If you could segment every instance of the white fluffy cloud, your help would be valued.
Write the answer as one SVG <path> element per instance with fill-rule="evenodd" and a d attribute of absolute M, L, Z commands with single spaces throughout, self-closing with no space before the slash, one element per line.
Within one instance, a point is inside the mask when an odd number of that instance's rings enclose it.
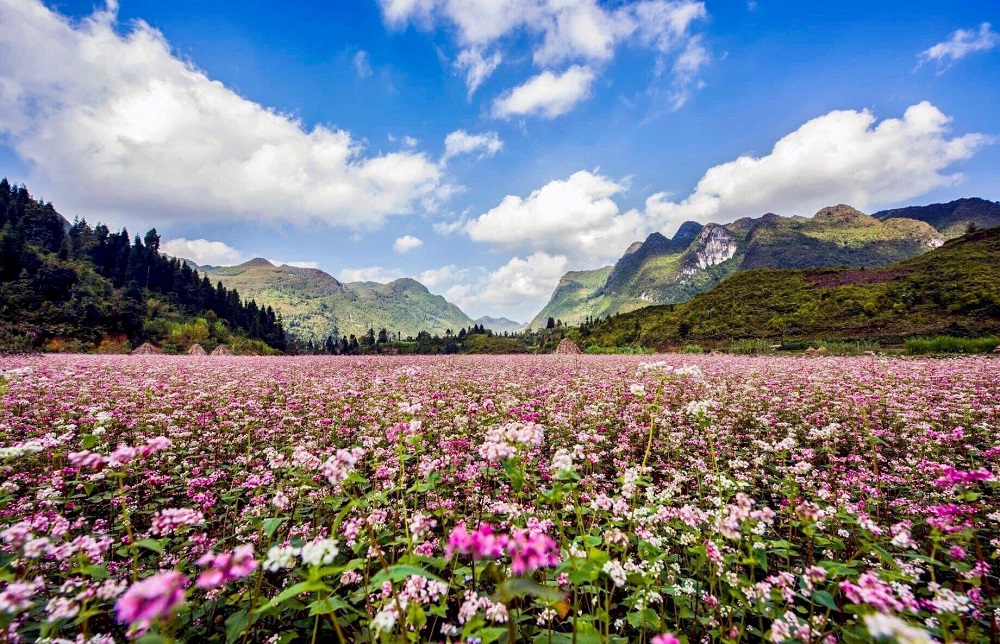
<path fill-rule="evenodd" d="M 594 0 L 379 0 L 386 24 L 397 29 L 411 23 L 427 31 L 443 25 L 452 30 L 461 49 L 455 61 L 455 66 L 466 72 L 466 81 L 470 96 L 501 62 L 503 57 L 499 50 L 504 39 L 516 40 L 523 33 L 531 44 L 533 63 L 546 70 L 569 63 L 586 63 L 589 67 L 613 59 L 617 47 L 625 43 L 650 49 L 662 56 L 689 51 L 693 22 L 707 17 L 705 3 L 692 0 L 631 0 L 612 7 Z M 676 67 L 675 84 L 685 85 L 676 93 L 686 95 L 693 80 L 690 55 L 688 61 Z M 588 95 L 585 91 L 555 115 L 562 114 Z M 698 67 L 707 60 L 707 50 L 699 45 L 704 58 Z M 513 113 L 533 114 L 546 112 L 526 111 Z"/>
<path fill-rule="evenodd" d="M 723 222 L 744 216 L 758 216 L 768 211 L 786 215 L 810 215 L 823 206 L 846 202 L 862 210 L 915 197 L 960 180 L 961 174 L 948 171 L 955 163 L 969 158 L 991 138 L 977 133 L 949 137 L 950 118 L 927 101 L 908 107 L 901 119 L 884 119 L 880 124 L 870 111 L 834 111 L 809 121 L 777 142 L 769 154 L 761 157 L 743 156 L 708 170 L 688 197 L 678 202 L 671 201 L 665 193 L 654 194 L 646 201 L 646 213 L 652 224 L 666 234 L 686 220 Z"/>
<path fill-rule="evenodd" d="M 447 194 L 439 166 L 424 154 L 406 151 L 373 156 L 347 131 L 318 126 L 307 129 L 296 119 L 247 100 L 173 53 L 163 36 L 144 22 L 135 22 L 121 35 L 112 7 L 74 24 L 37 0 L 0 1 L 0 133 L 32 170 L 32 188 L 58 200 L 67 211 L 122 220 L 126 214 L 142 220 L 187 219 L 241 219 L 319 221 L 334 225 L 375 226 L 391 215 L 411 213 Z M 45 43 L 45 47 L 24 47 L 25 42 Z"/>
<path fill-rule="evenodd" d="M 353 63 L 357 76 L 362 79 L 372 76 L 373 72 L 368 51 L 360 50 L 353 56 Z"/>
<path fill-rule="evenodd" d="M 579 103 L 589 97 L 596 76 L 593 70 L 586 66 L 574 65 L 559 75 L 547 70 L 531 78 L 521 85 L 508 91 L 496 99 L 493 104 L 493 115 L 502 118 L 517 116 L 534 115 L 551 119 L 569 112 Z"/>
<path fill-rule="evenodd" d="M 459 305 L 461 309 L 474 318 L 484 315 L 503 315 L 517 319 L 529 319 L 544 305 L 558 281 L 567 269 L 568 261 L 566 257 L 538 252 L 523 258 L 514 257 L 494 271 L 481 271 L 473 275 L 460 274 L 459 281 L 446 288 L 443 294 L 447 299 Z"/>
<path fill-rule="evenodd" d="M 580 171 L 563 180 L 554 180 L 524 197 L 508 195 L 494 208 L 465 224 L 464 231 L 475 241 L 488 243 L 497 248 L 532 250 L 571 258 L 574 266 L 616 259 L 629 243 L 648 234 L 647 224 L 641 214 L 635 211 L 621 212 L 614 198 L 624 192 L 626 185 L 594 172 Z"/>
<path fill-rule="evenodd" d="M 984 21 L 977 30 L 971 29 L 959 29 L 953 32 L 946 41 L 938 43 L 922 52 L 918 56 L 921 64 L 928 62 L 936 62 L 938 69 L 938 73 L 943 73 L 955 62 L 973 53 L 991 50 L 1000 44 L 1000 35 L 993 31 L 990 23 Z"/>
<path fill-rule="evenodd" d="M 479 134 L 471 134 L 463 130 L 457 130 L 447 135 L 445 141 L 445 150 L 442 156 L 442 163 L 461 154 L 479 153 L 479 158 L 490 157 L 502 149 L 504 143 L 496 132 L 486 132 Z"/>
<path fill-rule="evenodd" d="M 397 253 L 404 254 L 423 245 L 423 241 L 415 236 L 405 235 L 394 240 L 393 248 Z"/>
<path fill-rule="evenodd" d="M 161 252 L 174 257 L 191 260 L 199 265 L 226 266 L 239 264 L 247 260 L 243 253 L 221 241 L 211 241 L 204 239 L 196 239 L 176 238 L 164 242 L 161 246 Z"/>
<path fill-rule="evenodd" d="M 418 275 L 417 280 L 433 291 L 439 287 L 446 286 L 452 286 L 456 283 L 463 280 L 467 280 L 471 274 L 470 269 L 465 268 L 461 268 L 454 264 L 450 264 L 436 269 L 429 269 L 422 272 Z"/>
<path fill-rule="evenodd" d="M 387 283 L 395 280 L 404 277 L 404 273 L 400 270 L 396 268 L 385 268 L 381 266 L 368 266 L 370 267 L 352 268 L 346 268 L 342 269 L 338 277 L 341 282 L 374 282 Z"/>

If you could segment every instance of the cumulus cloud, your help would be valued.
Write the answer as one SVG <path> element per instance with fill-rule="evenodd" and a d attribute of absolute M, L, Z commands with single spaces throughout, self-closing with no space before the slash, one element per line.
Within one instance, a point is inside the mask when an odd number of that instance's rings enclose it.
<path fill-rule="evenodd" d="M 199 265 L 226 266 L 239 264 L 247 260 L 243 253 L 221 241 L 211 241 L 204 239 L 195 239 L 178 238 L 169 240 L 161 244 L 161 252 L 174 257 L 191 260 Z"/>
<path fill-rule="evenodd" d="M 370 267 L 352 268 L 346 268 L 342 269 L 338 277 L 341 282 L 372 282 L 387 283 L 395 280 L 404 277 L 404 273 L 400 270 L 396 268 L 384 268 L 381 266 L 368 266 Z"/>
<path fill-rule="evenodd" d="M 571 111 L 577 104 L 589 97 L 596 76 L 593 70 L 585 66 L 574 65 L 560 74 L 545 71 L 498 97 L 493 104 L 493 113 L 495 117 L 505 118 L 516 116 L 534 115 L 551 119 Z"/>
<path fill-rule="evenodd" d="M 461 268 L 454 263 L 434 269 L 429 269 L 422 272 L 418 275 L 417 280 L 426 286 L 429 290 L 433 290 L 443 286 L 452 286 L 456 283 L 462 280 L 467 280 L 471 274 L 471 269 L 465 268 Z"/>
<path fill-rule="evenodd" d="M 74 23 L 35 0 L 0 1 L 0 133 L 32 171 L 31 184 L 72 212 L 122 219 L 125 214 L 144 221 L 171 219 L 240 219 L 312 221 L 356 227 L 375 227 L 391 215 L 411 213 L 432 205 L 449 193 L 438 165 L 421 152 L 370 153 L 347 131 L 318 125 L 308 130 L 296 119 L 243 98 L 175 54 L 161 33 L 139 20 L 121 32 L 112 8 Z M 47 43 L 44 47 L 24 47 L 25 42 Z"/>
<path fill-rule="evenodd" d="M 567 257 L 537 252 L 525 257 L 512 257 L 507 263 L 492 271 L 481 271 L 459 277 L 459 281 L 446 288 L 443 294 L 445 298 L 457 304 L 466 313 L 475 318 L 484 315 L 503 315 L 517 319 L 529 319 L 544 305 L 558 281 L 568 268 Z"/>
<path fill-rule="evenodd" d="M 648 234 L 648 225 L 641 214 L 634 210 L 622 213 L 614 199 L 626 190 L 624 182 L 615 181 L 596 172 L 580 171 L 563 180 L 553 180 L 525 197 L 508 195 L 495 207 L 464 225 L 464 230 L 471 239 L 503 249 L 526 249 L 571 258 L 574 265 L 613 260 L 633 241 Z"/>
<path fill-rule="evenodd" d="M 397 253 L 404 254 L 414 249 L 423 245 L 423 241 L 416 237 L 410 235 L 406 235 L 396 239 L 394 242 L 393 247 Z"/>
<path fill-rule="evenodd" d="M 479 153 L 479 158 L 490 157 L 496 154 L 503 146 L 503 142 L 496 132 L 486 132 L 479 134 L 471 134 L 463 130 L 457 130 L 447 135 L 445 141 L 445 150 L 442 156 L 442 163 L 461 154 Z"/>
<path fill-rule="evenodd" d="M 664 55 L 687 51 L 692 34 L 692 24 L 708 16 L 704 3 L 692 0 L 633 0 L 613 7 L 594 0 L 379 0 L 386 24 L 397 29 L 412 24 L 428 31 L 444 25 L 454 34 L 461 50 L 454 64 L 465 73 L 470 96 L 503 60 L 498 49 L 504 39 L 517 40 L 517 36 L 524 35 L 531 44 L 533 63 L 544 69 L 570 63 L 600 64 L 613 59 L 617 48 L 624 43 L 647 48 Z M 488 57 L 483 54 L 488 50 L 494 51 Z M 679 72 L 678 79 L 686 72 Z"/>
<path fill-rule="evenodd" d="M 373 72 L 368 51 L 360 50 L 353 56 L 353 63 L 357 76 L 362 79 L 372 76 Z"/>
<path fill-rule="evenodd" d="M 933 46 L 918 54 L 919 66 L 928 62 L 936 62 L 939 74 L 943 73 L 955 62 L 973 53 L 991 50 L 1000 44 L 1000 35 L 993 31 L 990 23 L 984 21 L 977 30 L 971 29 L 959 29 L 951 33 L 948 39 Z"/>
<path fill-rule="evenodd" d="M 948 171 L 955 163 L 969 158 L 992 138 L 978 134 L 949 137 L 951 119 L 927 101 L 908 108 L 901 119 L 884 119 L 880 124 L 870 111 L 834 111 L 809 121 L 777 142 L 769 154 L 761 157 L 744 156 L 709 169 L 688 197 L 678 202 L 671 201 L 665 193 L 654 194 L 646 201 L 646 213 L 652 224 L 667 234 L 685 220 L 724 222 L 743 216 L 757 216 L 769 211 L 785 215 L 809 215 L 826 205 L 848 203 L 862 210 L 915 197 L 937 188 L 958 182 L 963 175 Z"/>

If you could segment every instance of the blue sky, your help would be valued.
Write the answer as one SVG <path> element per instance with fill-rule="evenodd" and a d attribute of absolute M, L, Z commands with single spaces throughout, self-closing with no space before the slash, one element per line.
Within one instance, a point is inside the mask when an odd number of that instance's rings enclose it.
<path fill-rule="evenodd" d="M 476 317 L 485 313 L 527 320 L 543 305 L 563 272 L 612 263 L 630 243 L 657 229 L 669 234 L 684 220 L 723 221 L 766 213 L 809 215 L 823 205 L 845 202 L 866 211 L 971 196 L 1000 199 L 1000 83 L 1000 9 L 992 2 L 856 2 L 824 3 L 668 0 L 335 0 L 277 8 L 269 2 L 122 1 L 120 7 L 73 1 L 0 0 L 0 172 L 56 204 L 60 211 L 142 231 L 154 224 L 173 251 L 206 263 L 233 263 L 256 256 L 317 266 L 342 279 L 417 277 Z"/>

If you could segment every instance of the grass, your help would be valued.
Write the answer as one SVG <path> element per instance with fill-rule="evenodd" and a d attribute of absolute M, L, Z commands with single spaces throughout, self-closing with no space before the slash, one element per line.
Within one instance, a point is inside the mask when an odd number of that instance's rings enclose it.
<path fill-rule="evenodd" d="M 963 338 L 944 335 L 913 338 L 906 341 L 905 352 L 910 355 L 953 354 L 990 354 L 1000 345 L 1000 336 L 990 336 L 975 338 Z"/>
<path fill-rule="evenodd" d="M 748 355 L 760 355 L 771 354 L 774 350 L 774 346 L 770 340 L 753 338 L 745 338 L 732 341 L 729 346 L 729 352 L 733 354 Z"/>
<path fill-rule="evenodd" d="M 869 352 L 879 352 L 883 349 L 878 341 L 863 340 L 857 341 L 835 341 L 821 340 L 812 344 L 817 349 L 824 348 L 828 354 L 846 356 L 862 355 Z"/>

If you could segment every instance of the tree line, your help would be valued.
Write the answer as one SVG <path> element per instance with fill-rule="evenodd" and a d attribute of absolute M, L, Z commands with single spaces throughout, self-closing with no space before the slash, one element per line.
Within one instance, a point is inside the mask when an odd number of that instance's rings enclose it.
<path fill-rule="evenodd" d="M 147 298 L 156 296 L 186 315 L 211 315 L 225 322 L 231 330 L 282 351 L 286 346 L 286 335 L 280 318 L 271 307 L 258 306 L 254 300 L 243 301 L 237 291 L 212 282 L 185 262 L 160 254 L 160 237 L 155 228 L 133 239 L 125 228 L 115 233 L 102 223 L 93 227 L 81 218 L 70 224 L 50 204 L 33 198 L 24 185 L 12 186 L 6 178 L 0 180 L 0 334 L 22 334 L 37 342 L 48 336 L 67 336 L 94 343 L 104 334 L 124 334 L 135 343 L 146 340 L 144 326 L 148 319 Z"/>

